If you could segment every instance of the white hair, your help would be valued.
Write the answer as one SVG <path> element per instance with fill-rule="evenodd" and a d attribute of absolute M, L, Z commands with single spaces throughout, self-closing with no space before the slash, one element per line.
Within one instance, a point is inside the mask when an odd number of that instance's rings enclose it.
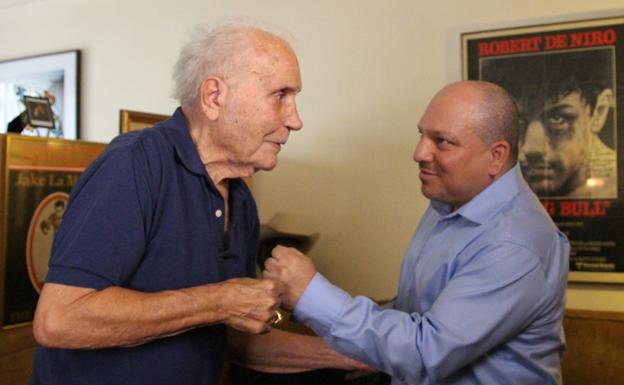
<path fill-rule="evenodd" d="M 182 48 L 174 68 L 173 77 L 174 84 L 173 97 L 177 99 L 182 106 L 189 106 L 195 103 L 198 97 L 200 84 L 208 75 L 218 76 L 226 80 L 239 73 L 247 58 L 246 51 L 252 47 L 253 42 L 252 35 L 257 32 L 262 32 L 272 35 L 281 40 L 290 47 L 292 39 L 289 35 L 273 26 L 248 19 L 239 18 L 213 25 L 197 25 L 192 31 L 189 41 Z"/>

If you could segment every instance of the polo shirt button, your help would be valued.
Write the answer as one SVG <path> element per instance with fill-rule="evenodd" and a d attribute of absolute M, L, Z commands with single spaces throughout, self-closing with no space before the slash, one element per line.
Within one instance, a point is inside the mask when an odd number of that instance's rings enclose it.
<path fill-rule="evenodd" d="M 217 218 L 221 218 L 222 214 L 223 214 L 222 210 L 219 209 L 215 211 L 215 215 Z"/>

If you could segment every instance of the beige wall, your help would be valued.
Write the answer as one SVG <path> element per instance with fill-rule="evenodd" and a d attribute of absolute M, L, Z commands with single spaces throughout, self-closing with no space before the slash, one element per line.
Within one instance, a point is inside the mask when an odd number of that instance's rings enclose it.
<path fill-rule="evenodd" d="M 169 96 L 171 88 L 170 73 L 179 47 L 191 25 L 216 20 L 225 16 L 248 15 L 280 25 L 296 37 L 305 89 L 298 100 L 306 128 L 292 135 L 275 172 L 258 174 L 253 182 L 263 222 L 276 214 L 297 223 L 291 230 L 318 231 L 322 234 L 312 254 L 322 272 L 352 293 L 382 298 L 393 296 L 404 249 L 427 203 L 420 195 L 416 167 L 410 158 L 417 138 L 415 125 L 430 96 L 447 81 L 459 79 L 457 31 L 479 30 L 485 26 L 522 24 L 530 20 L 558 19 L 589 12 L 603 14 L 622 5 L 621 0 L 480 1 L 400 0 L 377 1 L 367 0 L 221 0 L 36 0 L 25 5 L 0 8 L 0 60 L 77 48 L 82 50 L 82 131 L 84 140 L 107 141 L 117 134 L 119 108 L 170 114 L 177 104 Z M 624 290 L 620 287 L 573 286 L 568 293 L 568 307 L 624 311 Z"/>

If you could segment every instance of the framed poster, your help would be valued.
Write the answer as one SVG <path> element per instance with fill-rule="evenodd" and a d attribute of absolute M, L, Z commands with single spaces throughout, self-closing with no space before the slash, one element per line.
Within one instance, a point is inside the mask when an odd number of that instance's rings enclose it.
<path fill-rule="evenodd" d="M 68 201 L 70 191 L 83 171 L 103 150 L 106 145 L 98 143 L 29 137 L 18 135 L 0 135 L 0 255 L 0 330 L 11 327 L 27 324 L 32 321 L 37 300 L 47 272 L 53 239 L 60 224 Z"/>
<path fill-rule="evenodd" d="M 4 61 L 0 62 L 0 133 L 6 133 L 10 124 L 10 132 L 17 132 L 23 135 L 67 139 L 79 139 L 79 91 L 80 69 L 80 50 L 69 51 Z M 44 98 L 49 101 L 54 123 L 52 127 L 27 120 L 25 115 L 29 106 L 27 97 Z"/>
<path fill-rule="evenodd" d="M 624 226 L 624 139 L 622 123 L 624 102 L 624 17 L 607 18 L 461 33 L 462 55 L 462 77 L 466 79 L 491 81 L 500 85 L 511 93 L 517 104 L 520 116 L 519 161 L 524 177 L 561 230 L 567 235 L 571 243 L 570 268 L 569 281 L 624 283 L 624 240 L 618 235 Z"/>

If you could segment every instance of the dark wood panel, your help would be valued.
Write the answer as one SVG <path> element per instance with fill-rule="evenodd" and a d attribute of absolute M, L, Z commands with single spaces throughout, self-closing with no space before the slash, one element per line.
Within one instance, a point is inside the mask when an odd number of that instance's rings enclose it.
<path fill-rule="evenodd" d="M 28 384 L 32 368 L 32 357 L 36 344 L 32 335 L 32 330 L 30 326 L 26 326 L 0 331 L 0 374 L 0 385 L 24 385 Z"/>
<path fill-rule="evenodd" d="M 624 375 L 624 341 L 624 313 L 577 310 L 567 310 L 564 325 L 568 347 L 564 355 L 563 364 L 564 385 L 621 385 Z M 30 325 L 12 329 L 0 331 L 0 385 L 24 385 L 28 384 L 32 367 L 32 355 L 34 351 L 35 343 Z M 286 330 L 306 333 L 310 332 L 300 325 L 286 322 L 281 326 Z"/>
<path fill-rule="evenodd" d="M 567 343 L 567 348 L 565 352 L 562 365 L 563 375 L 563 381 L 565 385 L 620 385 L 624 383 L 624 336 L 624 313 L 577 310 L 567 310 L 564 322 L 564 327 Z"/>

